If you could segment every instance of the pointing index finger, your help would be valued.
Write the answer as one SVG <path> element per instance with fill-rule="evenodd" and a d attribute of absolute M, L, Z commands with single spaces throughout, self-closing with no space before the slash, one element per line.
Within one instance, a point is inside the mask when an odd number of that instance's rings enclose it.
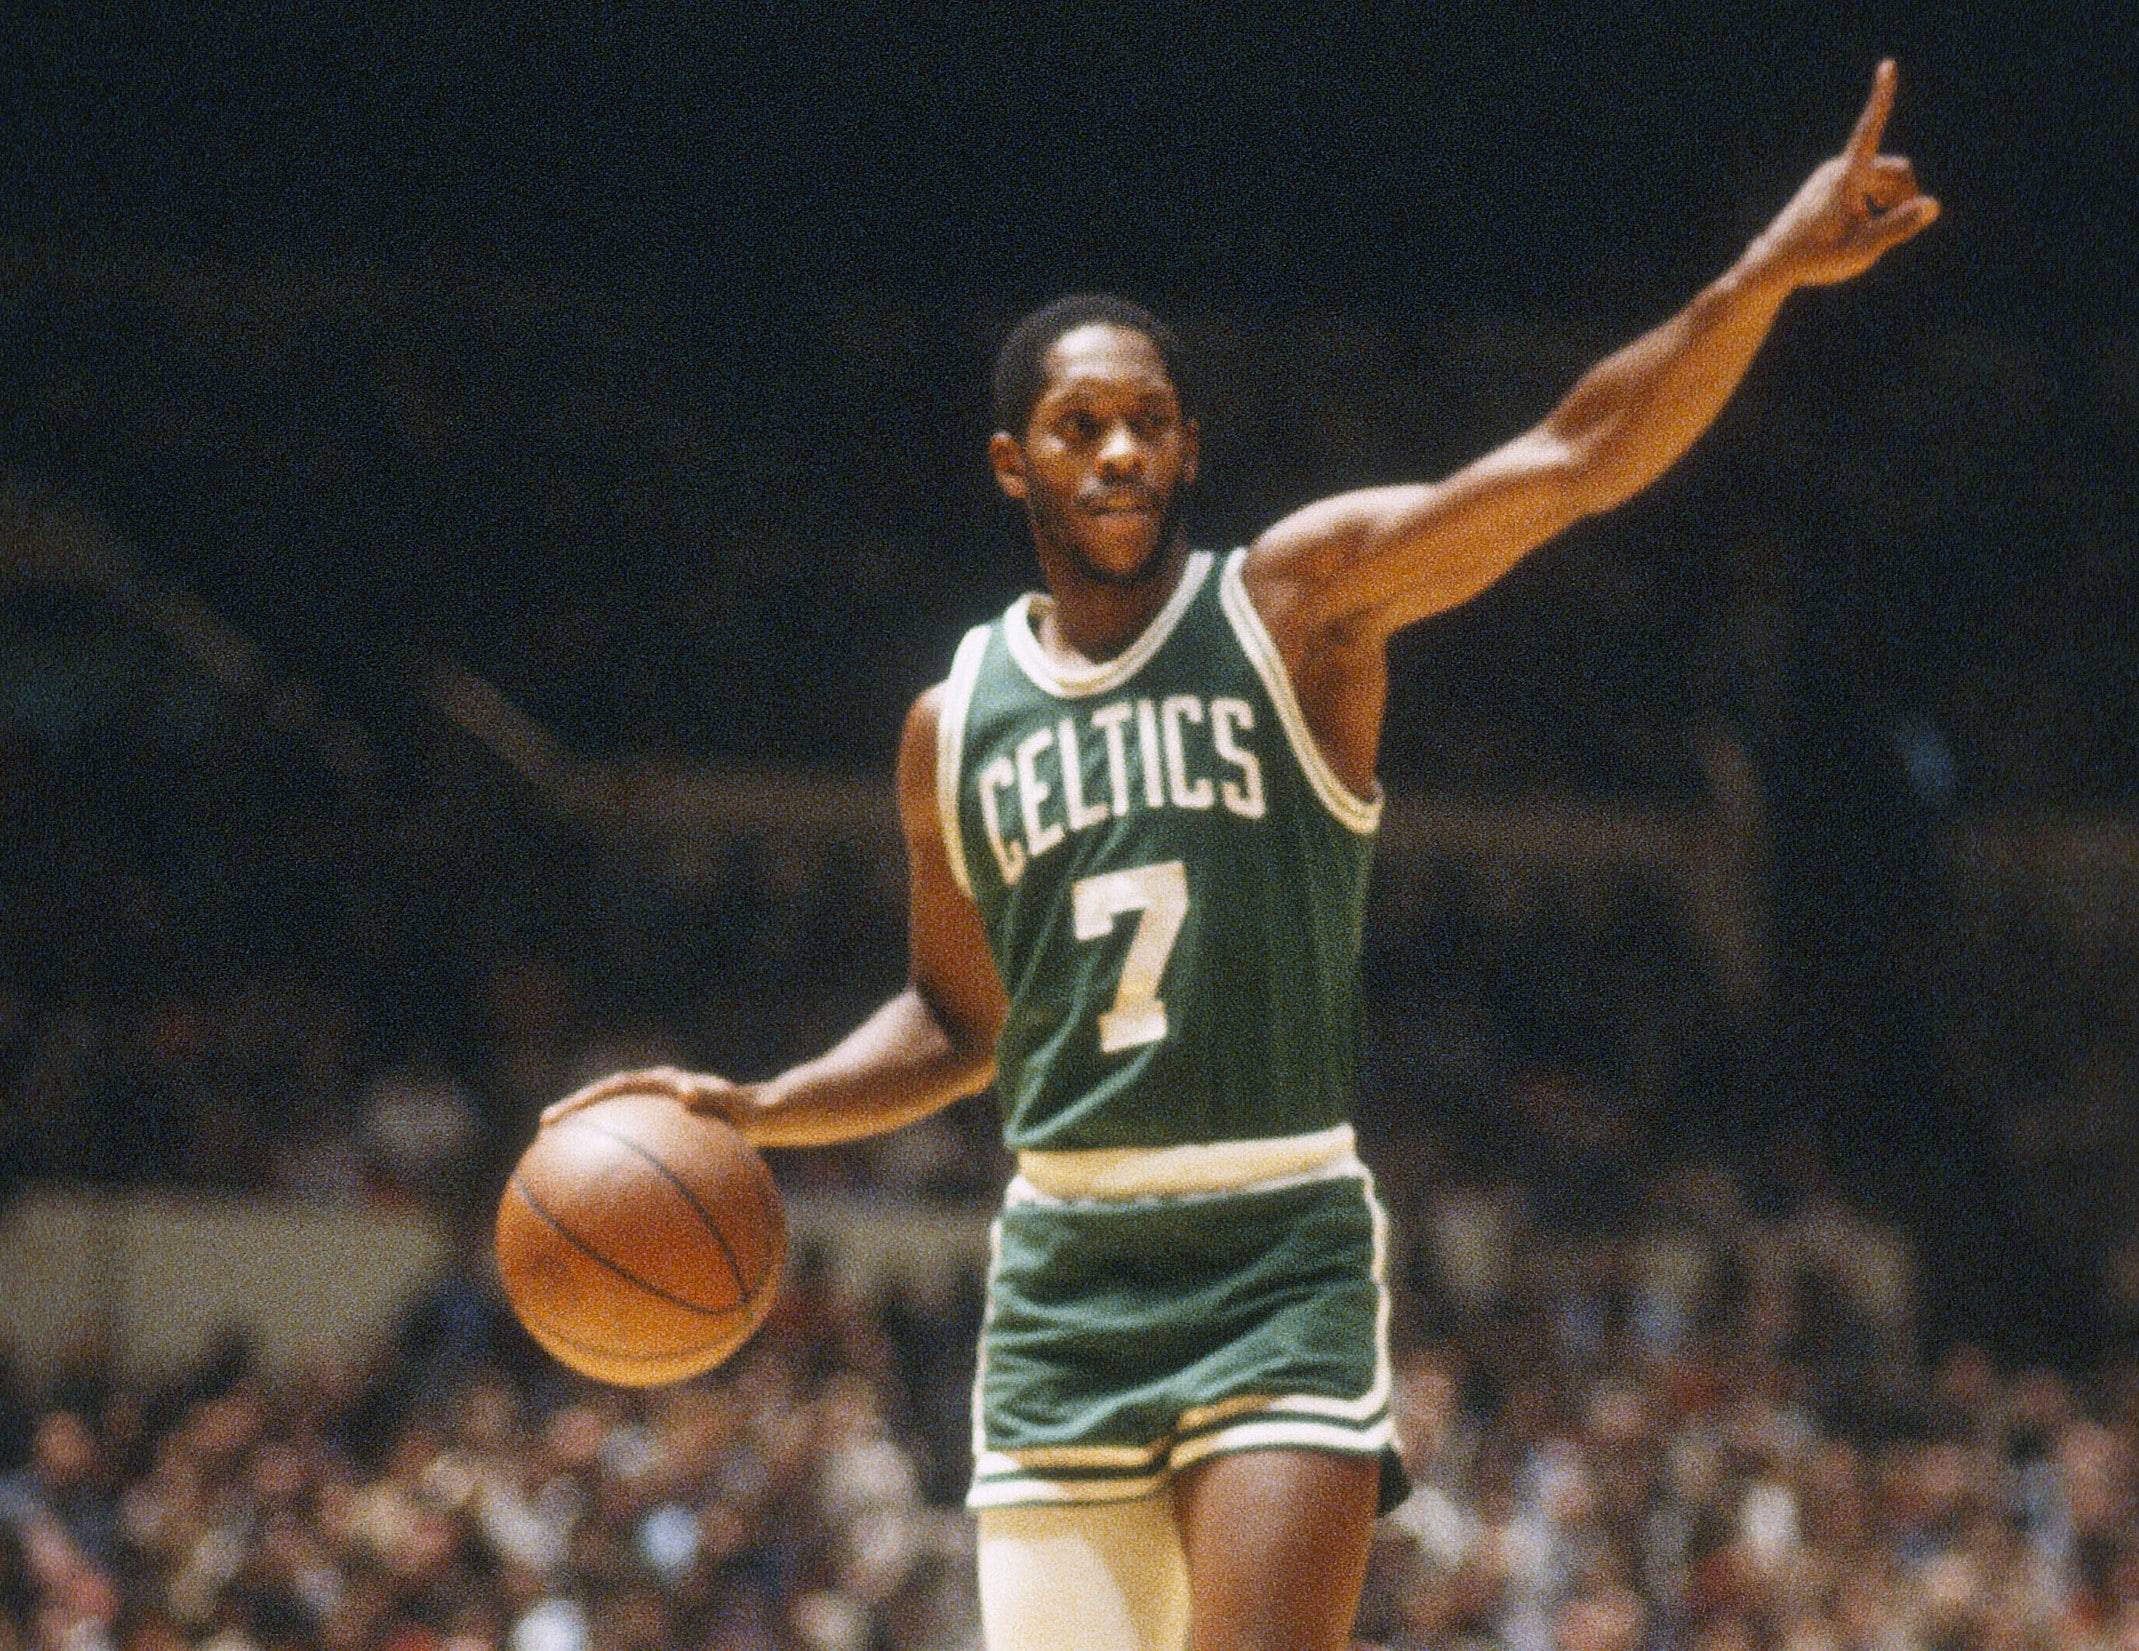
<path fill-rule="evenodd" d="M 1898 71 L 1895 61 L 1890 58 L 1881 61 L 1876 70 L 1871 93 L 1851 135 L 1846 153 L 1852 163 L 1860 165 L 1867 163 L 1877 154 L 1884 129 L 1893 106 L 1898 83 Z"/>

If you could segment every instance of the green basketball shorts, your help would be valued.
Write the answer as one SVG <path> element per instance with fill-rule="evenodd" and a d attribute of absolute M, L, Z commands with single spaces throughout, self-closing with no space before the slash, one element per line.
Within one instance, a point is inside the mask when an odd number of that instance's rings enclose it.
<path fill-rule="evenodd" d="M 1020 1174 L 992 1231 L 993 1251 L 974 1405 L 975 1471 L 969 1507 L 1111 1501 L 1151 1494 L 1177 1469 L 1216 1453 L 1287 1447 L 1377 1455 L 1393 1468 L 1385 1219 L 1346 1132 L 1343 1155 L 1318 1168 L 1229 1190 L 1178 1196 L 1064 1199 L 1042 1193 Z"/>

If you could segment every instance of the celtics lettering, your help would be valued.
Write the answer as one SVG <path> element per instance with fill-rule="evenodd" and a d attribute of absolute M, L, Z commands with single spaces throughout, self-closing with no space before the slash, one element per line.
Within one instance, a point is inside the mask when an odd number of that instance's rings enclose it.
<path fill-rule="evenodd" d="M 1260 819 L 1266 809 L 1260 763 L 1241 737 L 1254 729 L 1254 709 L 1243 699 L 1177 694 L 1158 699 L 1118 699 L 1083 717 L 1066 716 L 1028 731 L 1009 753 L 999 754 L 980 771 L 977 783 L 986 834 L 1006 885 L 1016 883 L 1029 863 L 1073 835 L 1138 808 L 1208 810 L 1217 807 L 1246 819 Z"/>

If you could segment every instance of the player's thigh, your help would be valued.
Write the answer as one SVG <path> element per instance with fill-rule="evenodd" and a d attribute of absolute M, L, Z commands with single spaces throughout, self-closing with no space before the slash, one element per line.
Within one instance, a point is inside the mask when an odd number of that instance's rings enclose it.
<path fill-rule="evenodd" d="M 1186 1570 L 1171 1499 L 1162 1494 L 1122 1502 L 985 1508 L 978 1512 L 978 1581 L 984 1638 L 988 1651 L 1184 1651 L 1189 1613 Z"/>
<path fill-rule="evenodd" d="M 1186 1557 L 1191 1601 L 1190 1644 L 1198 1651 L 1339 1651 L 1348 1646 L 1369 1554 L 1380 1483 L 1378 1456 L 1295 1449 L 1271 1449 L 1212 1455 L 1184 1470 L 1176 1481 L 1176 1507 Z"/>

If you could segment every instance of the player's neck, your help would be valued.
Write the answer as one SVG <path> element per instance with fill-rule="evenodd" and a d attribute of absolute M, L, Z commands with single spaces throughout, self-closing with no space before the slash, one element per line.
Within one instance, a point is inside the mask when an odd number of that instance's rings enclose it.
<path fill-rule="evenodd" d="M 1185 571 L 1190 552 L 1185 535 L 1177 533 L 1169 546 L 1160 554 L 1150 575 L 1127 584 L 1095 580 L 1071 558 L 1040 553 L 1043 578 L 1051 598 L 1038 618 L 1037 639 L 1045 650 L 1071 664 L 1109 660 L 1132 644 L 1148 627 L 1172 595 Z"/>

